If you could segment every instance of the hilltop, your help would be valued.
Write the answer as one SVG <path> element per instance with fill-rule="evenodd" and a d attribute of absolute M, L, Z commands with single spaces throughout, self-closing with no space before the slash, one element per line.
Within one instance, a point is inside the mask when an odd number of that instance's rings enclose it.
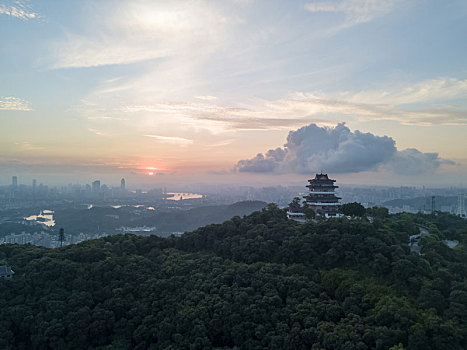
<path fill-rule="evenodd" d="M 446 214 L 436 216 L 403 214 L 376 218 L 336 219 L 300 224 L 286 219 L 285 212 L 270 204 L 267 208 L 242 218 L 237 216 L 221 224 L 205 226 L 183 236 L 167 238 L 118 235 L 56 249 L 28 246 L 6 245 L 0 247 L 0 260 L 12 266 L 16 273 L 13 281 L 0 281 L 0 321 L 3 331 L 0 335 L 0 347 L 7 349 L 49 348 L 54 349 L 210 349 L 405 349 L 467 349 L 467 222 Z M 409 253 L 408 237 L 418 232 L 418 223 L 428 228 L 430 234 L 421 241 L 422 255 Z M 456 249 L 449 249 L 441 240 L 445 238 L 460 240 Z"/>

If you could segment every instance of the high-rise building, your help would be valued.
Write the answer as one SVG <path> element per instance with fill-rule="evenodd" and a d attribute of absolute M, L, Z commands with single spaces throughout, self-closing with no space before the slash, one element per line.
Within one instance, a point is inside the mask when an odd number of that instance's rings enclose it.
<path fill-rule="evenodd" d="M 122 178 L 121 181 L 121 191 L 125 191 L 126 187 L 126 183 L 124 178 Z"/>
<path fill-rule="evenodd" d="M 15 188 L 18 186 L 18 181 L 17 176 L 12 176 L 12 187 Z"/>
<path fill-rule="evenodd" d="M 457 215 L 463 218 L 467 218 L 467 217 L 464 204 L 464 195 L 462 194 L 458 194 L 458 210 Z"/>
<path fill-rule="evenodd" d="M 36 185 L 37 183 L 36 179 L 33 179 L 32 182 L 32 189 L 35 190 L 36 189 Z"/>
<path fill-rule="evenodd" d="M 100 180 L 95 180 L 97 181 L 92 182 L 92 192 L 95 193 L 99 193 L 100 191 L 101 183 L 100 185 Z"/>

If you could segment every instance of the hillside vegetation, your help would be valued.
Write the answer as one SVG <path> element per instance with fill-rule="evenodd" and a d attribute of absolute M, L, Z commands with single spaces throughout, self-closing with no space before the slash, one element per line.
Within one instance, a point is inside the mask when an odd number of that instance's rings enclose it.
<path fill-rule="evenodd" d="M 187 210 L 180 209 L 149 211 L 135 215 L 134 208 L 130 207 L 113 208 L 109 207 L 94 207 L 90 209 L 75 209 L 69 208 L 56 210 L 54 215 L 57 227 L 64 227 L 67 233 L 72 234 L 76 234 L 82 232 L 88 233 L 103 232 L 113 232 L 118 228 L 124 226 L 155 226 L 158 232 L 178 232 L 191 231 L 201 226 L 216 223 L 220 223 L 234 216 L 240 216 L 247 215 L 255 211 L 260 210 L 268 204 L 261 201 L 244 201 L 228 205 L 218 205 L 198 207 Z"/>
<path fill-rule="evenodd" d="M 267 208 L 243 218 L 235 217 L 221 224 L 207 226 L 178 238 L 140 237 L 129 235 L 114 236 L 57 249 L 10 245 L 0 246 L 0 260 L 12 266 L 16 273 L 14 281 L 0 281 L 0 349 L 11 349 L 311 349 L 355 350 L 372 349 L 467 349 L 467 222 L 448 215 L 428 216 L 406 214 L 376 218 L 335 219 L 300 224 L 287 220 L 284 211 L 270 204 Z M 418 232 L 417 223 L 429 227 L 430 235 L 421 240 L 422 256 L 408 251 L 408 237 Z M 461 241 L 455 249 L 449 249 L 441 240 L 446 237 Z"/>

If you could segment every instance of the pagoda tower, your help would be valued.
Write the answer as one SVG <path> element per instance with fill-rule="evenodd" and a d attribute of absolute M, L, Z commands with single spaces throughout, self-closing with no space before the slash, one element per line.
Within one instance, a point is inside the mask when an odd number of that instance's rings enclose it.
<path fill-rule="evenodd" d="M 328 175 L 321 173 L 316 175 L 314 179 L 308 180 L 309 184 L 305 187 L 308 187 L 309 191 L 308 195 L 303 197 L 307 203 L 308 207 L 314 210 L 316 214 L 322 215 L 326 217 L 335 217 L 340 216 L 338 212 L 339 206 L 339 199 L 342 199 L 336 196 L 335 189 L 339 187 L 333 184 L 337 180 L 329 179 Z"/>

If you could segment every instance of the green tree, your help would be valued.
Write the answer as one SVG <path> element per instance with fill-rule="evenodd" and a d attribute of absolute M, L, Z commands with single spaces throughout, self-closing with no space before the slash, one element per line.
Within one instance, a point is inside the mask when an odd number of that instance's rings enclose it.
<path fill-rule="evenodd" d="M 118 235 L 56 249 L 5 244 L 0 246 L 0 256 L 4 263 L 12 266 L 16 272 L 14 281 L 0 281 L 0 349 L 211 349 L 334 349 L 343 350 L 388 349 L 459 350 L 467 348 L 467 231 L 465 222 L 441 213 L 435 216 L 404 214 L 390 215 L 388 219 L 372 220 L 311 220 L 301 226 L 287 219 L 284 209 L 272 206 L 244 217 L 236 216 L 222 224 L 210 225 L 178 237 L 167 238 Z M 424 255 L 409 253 L 408 235 L 420 232 L 417 225 L 428 227 L 433 223 L 443 232 L 455 232 L 461 244 L 453 250 L 433 238 L 424 249 Z"/>
<path fill-rule="evenodd" d="M 344 215 L 349 216 L 356 216 L 361 217 L 365 215 L 366 211 L 364 207 L 359 203 L 355 202 L 351 202 L 353 203 L 347 203 L 342 205 L 341 207 L 341 211 Z"/>
<path fill-rule="evenodd" d="M 300 198 L 298 197 L 294 197 L 291 203 L 289 203 L 289 208 L 293 210 L 300 210 L 301 208 Z"/>
<path fill-rule="evenodd" d="M 366 209 L 366 213 L 367 215 L 375 218 L 384 219 L 388 217 L 389 217 L 389 211 L 387 208 L 383 207 L 374 206 L 374 207 Z"/>

